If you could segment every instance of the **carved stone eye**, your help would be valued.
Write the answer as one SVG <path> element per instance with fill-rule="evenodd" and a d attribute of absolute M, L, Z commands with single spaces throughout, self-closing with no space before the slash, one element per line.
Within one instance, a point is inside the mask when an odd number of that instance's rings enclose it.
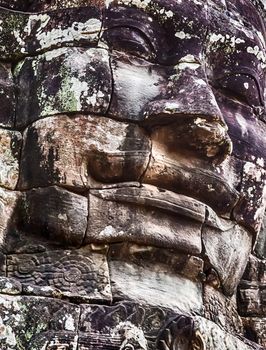
<path fill-rule="evenodd" d="M 154 50 L 150 41 L 142 31 L 135 28 L 119 26 L 119 27 L 112 28 L 106 31 L 103 36 L 103 39 L 106 40 L 110 48 L 127 53 L 131 55 L 139 57 L 149 61 L 154 60 L 155 56 Z"/>
<path fill-rule="evenodd" d="M 233 73 L 235 74 L 230 74 L 220 78 L 215 81 L 215 86 L 223 92 L 226 95 L 237 100 L 242 103 L 258 107 L 262 105 L 262 101 L 260 87 L 259 82 L 253 76 L 246 74 L 237 74 Z"/>

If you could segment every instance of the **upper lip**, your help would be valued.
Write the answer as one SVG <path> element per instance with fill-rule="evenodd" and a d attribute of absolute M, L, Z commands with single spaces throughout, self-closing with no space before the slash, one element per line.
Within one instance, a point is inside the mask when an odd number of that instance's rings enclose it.
<path fill-rule="evenodd" d="M 201 223 L 205 223 L 210 226 L 217 228 L 221 230 L 225 230 L 232 226 L 232 222 L 230 221 L 221 220 L 212 208 L 198 200 L 185 195 L 162 189 L 152 185 L 135 183 L 122 183 L 113 186 L 99 189 L 94 189 L 90 190 L 90 193 L 95 196 L 103 199 L 109 201 L 132 203 L 139 205 L 144 205 L 148 207 L 155 207 L 172 213 L 190 218 Z"/>

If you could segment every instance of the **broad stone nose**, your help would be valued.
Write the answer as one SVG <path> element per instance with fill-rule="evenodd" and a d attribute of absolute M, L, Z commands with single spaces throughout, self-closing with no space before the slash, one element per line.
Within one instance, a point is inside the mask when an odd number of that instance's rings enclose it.
<path fill-rule="evenodd" d="M 212 90 L 206 78 L 204 71 L 199 63 L 193 62 L 180 62 L 175 68 L 175 73 L 169 77 L 168 83 L 166 89 L 162 93 L 160 97 L 146 105 L 143 111 L 144 123 L 148 128 L 152 128 L 160 126 L 168 126 L 169 137 L 173 137 L 177 147 L 181 145 L 194 149 L 205 156 L 219 163 L 227 157 L 232 151 L 232 143 L 227 132 L 227 127 L 217 103 Z"/>

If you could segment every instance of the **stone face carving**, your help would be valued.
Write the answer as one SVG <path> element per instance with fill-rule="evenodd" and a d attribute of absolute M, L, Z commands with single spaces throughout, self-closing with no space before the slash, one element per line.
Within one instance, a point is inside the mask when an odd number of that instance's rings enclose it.
<path fill-rule="evenodd" d="M 84 350 L 212 350 L 263 349 L 266 345 L 265 268 L 266 264 L 264 216 L 266 183 L 266 14 L 264 0 L 85 0 L 46 0 L 0 0 L 0 324 L 0 349 L 57 350 L 61 349 Z"/>

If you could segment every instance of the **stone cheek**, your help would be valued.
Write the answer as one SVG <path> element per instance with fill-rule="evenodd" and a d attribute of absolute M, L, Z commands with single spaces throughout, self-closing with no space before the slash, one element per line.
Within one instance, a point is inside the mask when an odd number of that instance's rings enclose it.
<path fill-rule="evenodd" d="M 19 94 L 17 104 L 17 116 L 16 125 L 20 128 L 24 128 L 32 122 L 41 118 L 57 114 L 78 112 L 83 113 L 95 113 L 105 115 L 110 102 L 112 85 L 112 79 L 109 64 L 109 53 L 104 49 L 97 49 L 65 48 L 51 51 L 35 58 L 27 58 L 20 66 L 17 70 L 17 74 Z"/>
<path fill-rule="evenodd" d="M 22 152 L 21 175 L 19 183 L 19 189 L 28 189 L 33 187 L 53 185 L 62 185 L 71 188 L 78 188 L 85 190 L 96 185 L 97 182 L 111 183 L 117 182 L 138 181 L 144 172 L 149 160 L 150 150 L 149 138 L 143 130 L 136 125 L 122 123 L 100 116 L 81 115 L 73 117 L 65 115 L 60 115 L 39 120 L 28 128 L 24 134 L 24 143 Z M 34 152 L 34 158 L 31 157 Z"/>

